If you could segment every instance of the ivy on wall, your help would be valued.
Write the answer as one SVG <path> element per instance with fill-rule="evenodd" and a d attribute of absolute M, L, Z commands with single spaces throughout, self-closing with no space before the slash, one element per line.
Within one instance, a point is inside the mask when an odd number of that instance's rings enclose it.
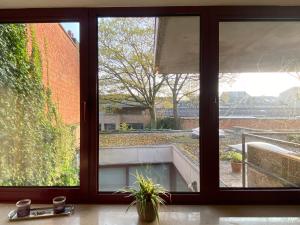
<path fill-rule="evenodd" d="M 75 127 L 64 124 L 51 97 L 51 90 L 43 85 L 43 65 L 39 48 L 36 39 L 34 30 L 32 26 L 23 24 L 0 24 L 0 186 L 74 186 L 79 184 L 79 170 L 76 165 Z M 28 40 L 32 44 L 31 52 L 28 51 Z"/>

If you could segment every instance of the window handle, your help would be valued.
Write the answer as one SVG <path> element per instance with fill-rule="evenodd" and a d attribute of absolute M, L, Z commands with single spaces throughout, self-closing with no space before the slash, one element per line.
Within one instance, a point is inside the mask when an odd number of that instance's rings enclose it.
<path fill-rule="evenodd" d="M 218 97 L 215 97 L 214 99 L 214 103 L 217 104 L 218 104 Z"/>
<path fill-rule="evenodd" d="M 86 101 L 84 101 L 83 104 L 83 119 L 85 123 L 86 121 Z"/>

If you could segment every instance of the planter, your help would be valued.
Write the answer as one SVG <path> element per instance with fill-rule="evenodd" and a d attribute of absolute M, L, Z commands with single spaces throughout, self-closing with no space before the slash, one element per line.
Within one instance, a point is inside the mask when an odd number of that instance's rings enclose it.
<path fill-rule="evenodd" d="M 234 173 L 241 173 L 242 167 L 242 163 L 235 162 L 231 162 L 231 166 L 233 174 Z"/>
<path fill-rule="evenodd" d="M 137 207 L 137 211 L 140 219 L 143 221 L 147 222 L 151 222 L 155 220 L 156 219 L 156 215 L 155 210 L 152 203 L 151 202 L 147 202 L 146 204 L 145 211 L 143 212 L 141 212 L 140 202 L 137 202 L 136 207 Z"/>

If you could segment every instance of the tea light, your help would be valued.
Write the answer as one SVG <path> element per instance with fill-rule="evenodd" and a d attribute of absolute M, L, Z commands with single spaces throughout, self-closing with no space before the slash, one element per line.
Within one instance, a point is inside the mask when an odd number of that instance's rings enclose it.
<path fill-rule="evenodd" d="M 21 200 L 16 203 L 17 209 L 17 216 L 20 217 L 24 217 L 29 215 L 30 213 L 31 200 L 29 199 L 24 199 L 22 200 Z"/>
<path fill-rule="evenodd" d="M 54 198 L 53 199 L 53 203 L 54 213 L 59 214 L 57 213 L 61 213 L 65 211 L 65 205 L 66 197 L 64 196 L 58 196 Z"/>

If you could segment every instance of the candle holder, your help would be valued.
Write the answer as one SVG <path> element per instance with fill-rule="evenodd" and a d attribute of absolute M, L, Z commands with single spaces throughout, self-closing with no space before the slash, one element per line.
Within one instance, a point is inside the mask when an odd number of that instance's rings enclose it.
<path fill-rule="evenodd" d="M 55 214 L 63 213 L 65 211 L 65 207 L 66 197 L 64 196 L 56 196 L 58 197 L 53 198 L 53 209 Z"/>
<path fill-rule="evenodd" d="M 30 211 L 31 201 L 30 199 L 24 199 L 22 200 L 21 200 L 16 203 L 17 209 L 17 216 L 20 217 L 25 217 L 30 215 Z"/>

